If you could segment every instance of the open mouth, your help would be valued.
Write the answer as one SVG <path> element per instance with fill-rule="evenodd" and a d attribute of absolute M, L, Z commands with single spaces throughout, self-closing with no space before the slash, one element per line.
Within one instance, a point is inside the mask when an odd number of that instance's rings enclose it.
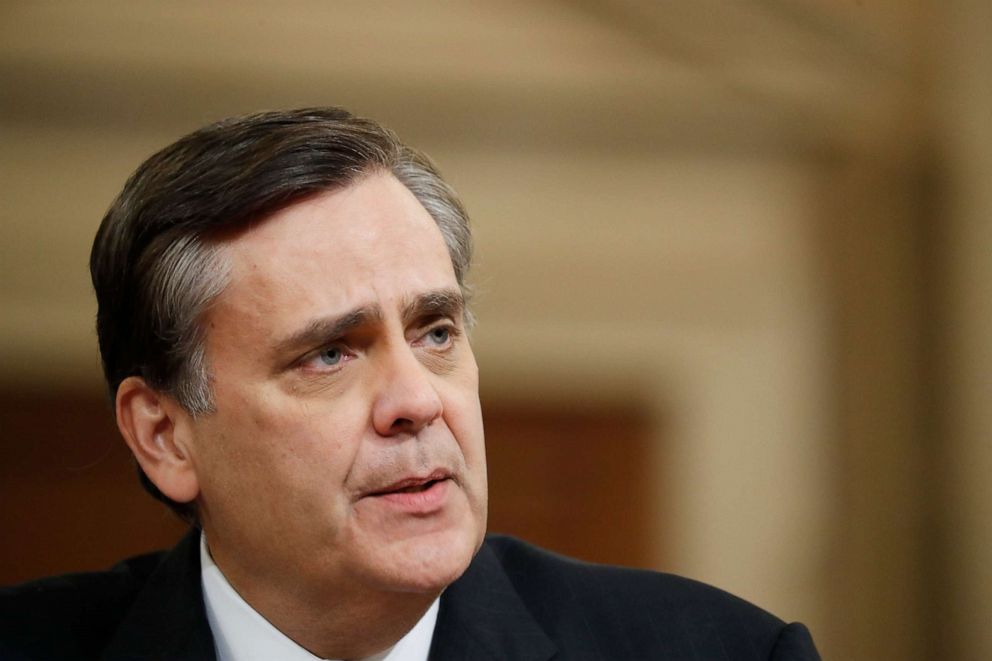
<path fill-rule="evenodd" d="M 451 476 L 441 470 L 427 476 L 404 479 L 367 494 L 367 502 L 374 503 L 376 507 L 384 507 L 389 511 L 417 517 L 425 517 L 445 511 L 452 494 L 448 484 L 454 482 Z"/>
<path fill-rule="evenodd" d="M 434 479 L 418 484 L 412 485 L 383 492 L 381 493 L 419 493 L 427 490 L 440 481 L 439 479 Z"/>
<path fill-rule="evenodd" d="M 442 471 L 437 471 L 427 476 L 404 479 L 368 494 L 370 496 L 384 496 L 392 494 L 414 494 L 426 492 L 436 485 L 450 479 L 449 475 Z"/>

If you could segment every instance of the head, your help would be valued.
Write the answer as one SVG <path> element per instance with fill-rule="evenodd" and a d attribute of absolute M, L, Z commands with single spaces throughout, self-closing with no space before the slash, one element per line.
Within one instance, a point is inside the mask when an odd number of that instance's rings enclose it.
<path fill-rule="evenodd" d="M 471 262 L 472 242 L 467 213 L 454 191 L 442 179 L 429 157 L 401 143 L 392 131 L 338 108 L 312 108 L 269 112 L 223 120 L 196 131 L 154 154 L 135 171 L 104 217 L 91 250 L 90 270 L 98 303 L 97 330 L 104 372 L 112 400 L 125 377 L 138 376 L 151 386 L 173 397 L 191 416 L 211 413 L 214 405 L 204 347 L 203 313 L 227 285 L 230 267 L 213 238 L 239 230 L 299 200 L 324 191 L 340 189 L 373 172 L 390 172 L 404 184 L 434 219 L 446 243 L 458 283 L 467 301 L 468 289 L 465 280 Z M 139 471 L 143 486 L 184 518 L 195 522 L 195 505 L 171 501 Z"/>
<path fill-rule="evenodd" d="M 450 582 L 481 542 L 485 524 L 485 468 L 476 366 L 467 339 L 467 274 L 472 246 L 463 206 L 429 160 L 382 127 L 336 108 L 262 113 L 221 121 L 191 134 L 152 156 L 133 174 L 103 220 L 91 254 L 91 271 L 99 305 L 97 327 L 104 368 L 122 432 L 138 461 L 143 485 L 183 516 L 203 524 L 213 551 L 244 549 L 243 572 L 262 570 L 250 564 L 311 562 L 300 574 L 351 576 L 416 590 Z M 437 547 L 468 558 L 439 557 Z"/>

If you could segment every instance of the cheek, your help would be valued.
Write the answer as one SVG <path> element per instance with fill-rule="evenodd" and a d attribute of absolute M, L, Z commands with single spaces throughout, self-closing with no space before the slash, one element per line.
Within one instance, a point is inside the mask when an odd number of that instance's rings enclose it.
<path fill-rule="evenodd" d="M 484 471 L 485 460 L 484 433 L 480 402 L 477 393 L 462 391 L 449 397 L 446 407 L 446 421 L 450 430 L 460 447 L 463 455 L 470 468 L 474 469 L 481 465 Z"/>
<path fill-rule="evenodd" d="M 478 373 L 473 356 L 469 352 L 469 359 L 464 367 L 448 385 L 446 396 L 448 403 L 446 407 L 448 421 L 459 442 L 471 446 L 478 446 L 478 450 L 483 450 L 483 424 L 478 385 Z"/>
<path fill-rule="evenodd" d="M 326 491 L 342 484 L 357 447 L 347 441 L 359 433 L 347 420 L 333 415 L 319 407 L 284 397 L 249 400 L 242 398 L 235 404 L 227 406 L 220 402 L 211 427 L 216 433 L 207 434 L 201 443 L 207 477 L 229 493 L 262 495 L 271 500 L 291 499 L 316 490 Z"/>

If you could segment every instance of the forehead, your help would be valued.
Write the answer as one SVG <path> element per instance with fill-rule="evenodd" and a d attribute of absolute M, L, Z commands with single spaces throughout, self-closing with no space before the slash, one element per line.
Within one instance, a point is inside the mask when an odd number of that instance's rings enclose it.
<path fill-rule="evenodd" d="M 406 187 L 388 173 L 370 175 L 344 188 L 320 194 L 285 208 L 224 243 L 223 249 L 231 265 L 229 283 L 214 305 L 218 313 L 229 307 L 249 317 L 278 313 L 280 317 L 268 321 L 277 324 L 296 322 L 299 316 L 345 311 L 357 306 L 375 304 L 387 307 L 424 291 L 458 287 L 448 252 L 435 221 Z"/>

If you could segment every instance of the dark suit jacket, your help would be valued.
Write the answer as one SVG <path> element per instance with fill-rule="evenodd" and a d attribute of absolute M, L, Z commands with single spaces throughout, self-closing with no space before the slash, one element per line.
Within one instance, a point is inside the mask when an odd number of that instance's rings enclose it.
<path fill-rule="evenodd" d="M 431 659 L 481 660 L 614 659 L 773 660 L 805 661 L 819 658 L 807 630 L 800 624 L 786 624 L 749 603 L 711 587 L 671 575 L 592 565 L 557 556 L 509 537 L 489 536 L 466 573 L 443 593 L 431 650 Z M 107 572 L 51 578 L 0 591 L 0 659 L 96 659 L 115 660 L 215 659 L 213 640 L 203 605 L 197 533 L 190 533 L 169 553 L 146 555 L 123 562 Z"/>

